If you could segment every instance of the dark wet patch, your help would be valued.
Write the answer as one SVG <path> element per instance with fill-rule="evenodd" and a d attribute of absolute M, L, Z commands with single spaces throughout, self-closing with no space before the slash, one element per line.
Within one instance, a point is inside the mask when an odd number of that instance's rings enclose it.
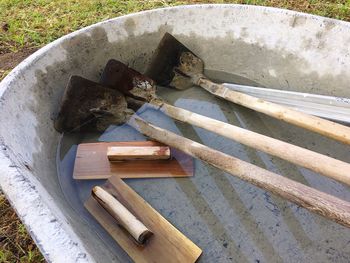
<path fill-rule="evenodd" d="M 296 27 L 304 25 L 308 19 L 307 17 L 299 15 L 295 15 L 294 17 L 290 19 L 289 25 L 292 27 Z"/>
<path fill-rule="evenodd" d="M 128 34 L 129 35 L 134 35 L 134 32 L 136 28 L 136 23 L 134 19 L 133 18 L 129 18 L 125 20 L 124 27 Z"/>

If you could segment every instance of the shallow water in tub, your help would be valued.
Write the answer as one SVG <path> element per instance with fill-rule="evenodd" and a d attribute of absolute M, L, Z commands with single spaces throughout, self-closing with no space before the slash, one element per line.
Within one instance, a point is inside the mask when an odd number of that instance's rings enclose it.
<path fill-rule="evenodd" d="M 202 249 L 203 253 L 199 262 L 350 262 L 350 230 L 323 218 L 208 165 L 195 159 L 195 176 L 190 178 L 144 179 L 130 179 L 125 181 L 131 187 L 177 228 Z M 196 86 L 184 91 L 179 91 L 159 87 L 158 95 L 174 105 L 269 136 L 313 150 L 350 163 L 350 148 L 334 141 L 233 104 L 216 98 Z M 348 187 L 303 168 L 288 163 L 284 161 L 199 128 L 173 121 L 158 111 L 150 109 L 141 113 L 142 117 L 153 123 L 211 147 L 274 172 L 341 198 L 350 201 L 350 192 Z M 106 180 L 73 180 L 72 176 L 77 144 L 84 142 L 121 141 L 146 140 L 144 136 L 127 125 L 110 128 L 102 134 L 77 133 L 65 134 L 61 140 L 57 159 L 59 181 L 66 198 L 73 208 L 100 238 L 95 242 L 102 242 L 124 262 L 131 261 L 125 253 L 84 208 L 83 204 L 89 196 L 93 186 L 103 184 Z M 247 79 L 221 72 L 207 71 L 209 77 L 226 82 L 235 82 L 239 84 L 259 85 Z"/>

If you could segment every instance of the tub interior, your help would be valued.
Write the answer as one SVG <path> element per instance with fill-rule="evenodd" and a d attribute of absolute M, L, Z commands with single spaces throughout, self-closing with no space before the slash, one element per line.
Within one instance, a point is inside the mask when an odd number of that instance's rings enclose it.
<path fill-rule="evenodd" d="M 112 127 L 104 134 L 67 134 L 63 137 L 54 130 L 52 120 L 56 115 L 63 92 L 70 76 L 74 74 L 97 81 L 106 62 L 113 57 L 142 72 L 147 66 L 156 46 L 165 32 L 173 34 L 204 60 L 208 76 L 219 81 L 346 97 L 350 97 L 349 81 L 350 51 L 345 38 L 350 38 L 349 26 L 336 24 L 333 20 L 305 16 L 298 13 L 261 8 L 250 9 L 240 6 L 199 6 L 197 7 L 159 10 L 113 20 L 94 26 L 63 39 L 42 50 L 24 67 L 12 74 L 17 77 L 6 82 L 7 88 L 0 99 L 0 129 L 1 141 L 7 147 L 9 155 L 25 176 L 35 178 L 51 197 L 47 203 L 58 208 L 64 222 L 68 224 L 80 238 L 86 249 L 98 262 L 129 262 L 129 258 L 82 208 L 82 203 L 92 185 L 104 183 L 94 181 L 76 182 L 71 179 L 73 160 L 77 143 L 83 142 L 144 139 L 141 135 L 126 127 Z M 175 226 L 204 250 L 200 262 L 301 262 L 314 261 L 347 262 L 350 257 L 350 230 L 318 216 L 196 160 L 194 178 L 126 180 L 128 184 Z M 182 92 L 159 87 L 159 95 L 175 105 L 346 161 L 350 162 L 349 147 L 326 138 L 216 98 L 196 86 Z M 214 148 L 341 198 L 350 201 L 350 193 L 348 187 L 304 169 L 201 129 L 173 121 L 158 112 L 147 110 L 141 115 L 154 123 Z"/>
<path fill-rule="evenodd" d="M 195 174 L 194 178 L 130 179 L 125 181 L 158 211 L 202 249 L 203 253 L 199 262 L 230 262 L 234 260 L 241 262 L 259 262 L 268 259 L 273 262 L 288 261 L 303 261 L 307 259 L 321 261 L 325 258 L 336 257 L 346 259 L 347 255 L 341 247 L 334 248 L 348 242 L 347 231 L 342 227 L 332 223 L 306 211 L 302 211 L 296 206 L 256 187 L 252 186 L 201 161 L 195 160 Z M 271 118 L 214 97 L 196 86 L 184 91 L 178 91 L 158 86 L 158 95 L 172 104 L 223 121 L 285 141 L 290 141 L 303 147 L 327 154 L 348 162 L 350 161 L 348 147 L 289 125 L 283 125 Z M 177 122 L 149 107 L 143 107 L 137 112 L 140 116 L 156 125 L 226 153 L 302 183 L 350 200 L 347 188 L 338 183 L 279 159 L 193 126 Z M 144 136 L 129 126 L 121 126 L 110 126 L 104 133 L 67 133 L 62 136 L 58 154 L 58 178 L 65 197 L 72 207 L 99 237 L 96 242 L 100 242 L 116 256 L 122 257 L 123 262 L 130 260 L 123 251 L 100 226 L 86 210 L 83 205 L 90 195 L 93 186 L 105 184 L 105 180 L 72 180 L 75 154 L 78 144 L 84 142 L 148 140 Z M 257 82 L 225 72 L 206 71 L 206 74 L 217 81 L 259 86 Z M 330 243 L 335 250 L 332 256 L 328 254 Z"/>

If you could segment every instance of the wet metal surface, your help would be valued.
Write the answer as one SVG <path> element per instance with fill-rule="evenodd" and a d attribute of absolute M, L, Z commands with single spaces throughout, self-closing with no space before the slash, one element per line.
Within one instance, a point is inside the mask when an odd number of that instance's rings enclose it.
<path fill-rule="evenodd" d="M 220 171 L 200 161 L 195 161 L 195 178 L 165 179 L 148 179 L 128 180 L 127 183 L 165 217 L 194 242 L 204 250 L 199 262 L 322 262 L 347 262 L 350 257 L 350 241 L 348 229 L 322 218 Z M 350 161 L 349 149 L 345 146 L 332 141 L 261 115 L 251 111 L 215 98 L 196 86 L 186 91 L 178 91 L 160 87 L 158 95 L 177 106 L 243 127 L 324 153 L 332 155 L 346 161 Z M 263 153 L 226 139 L 201 129 L 173 121 L 159 112 L 149 109 L 142 112 L 141 116 L 155 124 L 257 165 L 350 201 L 350 193 L 348 188 L 336 182 Z M 95 242 L 102 242 L 111 252 L 124 260 L 129 259 L 82 207 L 93 186 L 104 181 L 72 181 L 72 172 L 74 153 L 78 142 L 146 139 L 127 125 L 121 127 L 111 127 L 103 134 L 66 135 L 62 138 L 59 165 L 61 172 L 59 176 L 62 190 L 73 207 L 98 234 L 100 238 Z M 254 82 L 225 73 L 209 71 L 209 75 L 217 80 L 238 82 L 242 84 L 257 85 Z"/>

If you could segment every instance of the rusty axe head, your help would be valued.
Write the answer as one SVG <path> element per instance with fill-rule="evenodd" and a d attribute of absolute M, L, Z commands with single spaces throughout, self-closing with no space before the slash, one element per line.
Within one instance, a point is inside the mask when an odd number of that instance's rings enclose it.
<path fill-rule="evenodd" d="M 151 60 L 151 62 L 145 74 L 149 77 L 156 81 L 158 85 L 174 87 L 174 88 L 182 90 L 193 86 L 197 78 L 202 76 L 204 68 L 204 62 L 190 50 L 173 36 L 167 32 L 163 37 L 158 46 Z"/>
<path fill-rule="evenodd" d="M 124 94 L 128 103 L 128 107 L 129 107 L 136 111 L 145 103 L 157 98 L 156 93 L 156 87 L 154 81 L 148 77 L 133 69 L 128 67 L 127 65 L 121 62 L 114 59 L 110 59 L 106 65 L 101 76 L 100 83 L 109 87 L 110 88 L 115 89 Z"/>
<path fill-rule="evenodd" d="M 108 127 L 107 125 L 114 124 L 118 125 L 123 123 L 127 120 L 128 114 L 127 103 L 123 94 L 116 90 L 108 88 L 102 85 L 79 76 L 71 76 L 71 77 L 63 95 L 59 112 L 54 124 L 55 129 L 60 132 L 87 131 L 91 131 L 95 130 L 102 131 Z"/>

